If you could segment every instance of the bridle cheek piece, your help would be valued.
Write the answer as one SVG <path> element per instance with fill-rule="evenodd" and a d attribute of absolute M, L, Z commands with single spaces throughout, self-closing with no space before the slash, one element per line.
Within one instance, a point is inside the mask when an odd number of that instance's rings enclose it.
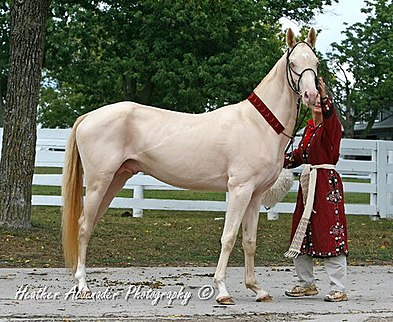
<path fill-rule="evenodd" d="M 318 79 L 317 74 L 315 70 L 311 68 L 307 68 L 298 73 L 292 68 L 290 61 L 290 56 L 295 48 L 300 44 L 304 43 L 305 44 L 311 49 L 314 54 L 315 54 L 313 49 L 309 43 L 303 41 L 296 43 L 290 50 L 288 47 L 286 61 L 287 59 L 286 67 L 287 65 L 287 72 L 286 72 L 288 83 L 291 89 L 297 94 L 299 98 L 301 97 L 300 88 L 300 83 L 301 79 L 305 72 L 310 71 L 314 74 L 315 83 L 317 90 L 318 88 Z M 294 73 L 298 78 L 297 83 L 295 80 L 293 76 Z"/>

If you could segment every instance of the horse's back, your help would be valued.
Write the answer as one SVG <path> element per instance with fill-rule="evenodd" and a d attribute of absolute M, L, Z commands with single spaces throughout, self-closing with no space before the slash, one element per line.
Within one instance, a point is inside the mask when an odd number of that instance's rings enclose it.
<path fill-rule="evenodd" d="M 106 124 L 116 122 L 121 122 L 125 121 L 130 122 L 141 122 L 148 121 L 152 123 L 155 121 L 162 125 L 166 122 L 177 122 L 175 123 L 185 122 L 189 123 L 198 122 L 202 120 L 207 119 L 219 110 L 207 113 L 195 114 L 173 111 L 128 101 L 124 101 L 104 106 L 88 113 L 86 118 L 92 125 L 96 126 L 101 123 Z M 224 108 L 221 108 L 220 111 Z"/>
<path fill-rule="evenodd" d="M 118 133 L 117 135 L 125 134 L 129 130 L 134 135 L 139 131 L 143 132 L 144 136 L 161 134 L 163 138 L 169 135 L 176 135 L 181 136 L 190 133 L 197 133 L 202 137 L 209 133 L 213 133 L 218 126 L 225 130 L 232 128 L 239 122 L 238 109 L 227 106 L 211 112 L 198 114 L 193 114 L 174 111 L 148 106 L 133 102 L 125 101 L 104 106 L 87 114 L 85 118 L 78 128 L 79 136 L 89 133 L 103 135 L 112 135 L 112 131 Z"/>

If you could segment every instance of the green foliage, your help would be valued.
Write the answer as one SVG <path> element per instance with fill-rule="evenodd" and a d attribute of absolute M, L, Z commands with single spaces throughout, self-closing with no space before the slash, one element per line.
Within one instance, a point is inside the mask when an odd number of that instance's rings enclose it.
<path fill-rule="evenodd" d="M 266 74 L 280 55 L 284 46 L 284 38 L 278 20 L 284 16 L 302 23 L 307 22 L 316 11 L 321 11 L 323 6 L 331 4 L 339 0 L 276 1 L 270 0 L 229 0 L 211 1 L 205 0 L 145 1 L 105 0 L 83 0 L 79 1 L 59 0 L 52 2 L 51 18 L 48 25 L 44 78 L 41 94 L 41 107 L 39 113 L 39 121 L 45 127 L 68 127 L 80 115 L 105 104 L 122 100 L 130 100 L 174 110 L 198 113 L 244 99 Z M 1 1 L 0 9 L 0 121 L 5 102 L 8 64 L 9 24 L 9 1 Z"/>
<path fill-rule="evenodd" d="M 58 6 L 54 16 L 66 16 L 66 19 L 53 19 L 49 31 L 49 39 L 47 53 L 47 76 L 54 78 L 57 83 L 56 92 L 50 87 L 43 91 L 43 104 L 48 103 L 51 107 L 41 109 L 40 120 L 46 126 L 58 126 L 71 125 L 67 116 L 82 114 L 101 105 L 120 100 L 130 100 L 176 110 L 191 112 L 202 112 L 206 109 L 240 100 L 268 70 L 280 53 L 280 43 L 268 41 L 278 30 L 277 26 L 267 26 L 259 23 L 255 25 L 256 17 L 251 15 L 245 19 L 247 11 L 252 9 L 250 1 L 243 1 L 243 5 L 233 3 L 229 7 L 222 2 L 200 1 L 180 1 L 170 2 L 144 1 L 130 6 L 128 2 L 114 1 L 107 6 L 95 7 L 89 5 L 85 7 L 78 5 Z M 56 110 L 60 109 L 60 113 L 66 112 L 67 117 L 60 122 Z M 56 94 L 53 106 L 53 94 Z"/>
<path fill-rule="evenodd" d="M 311 18 L 312 10 L 335 1 L 321 0 L 297 1 L 278 1 L 224 0 L 220 1 L 198 0 L 179 0 L 170 2 L 149 0 L 131 2 L 123 0 L 93 1 L 85 0 L 77 3 L 63 0 L 53 3 L 53 17 L 49 25 L 46 55 L 46 76 L 48 81 L 42 92 L 42 107 L 39 114 L 39 121 L 46 127 L 65 127 L 71 125 L 76 117 L 102 105 L 121 100 L 129 100 L 179 111 L 198 113 L 244 99 L 267 73 L 282 53 L 283 39 L 277 20 L 284 15 L 302 22 Z"/>
<path fill-rule="evenodd" d="M 343 124 L 346 132 L 350 134 L 356 121 L 367 121 L 368 125 L 364 134 L 365 137 L 379 113 L 392 107 L 393 76 L 393 35 L 392 31 L 393 25 L 393 6 L 392 1 L 380 0 L 365 1 L 366 7 L 361 10 L 368 15 L 365 23 L 357 23 L 348 27 L 344 33 L 347 38 L 340 44 L 333 44 L 334 50 L 330 55 L 330 59 L 336 63 L 336 69 L 344 70 L 346 65 L 353 76 L 354 80 L 352 84 L 348 79 L 336 82 L 336 97 L 343 111 L 344 120 Z"/>

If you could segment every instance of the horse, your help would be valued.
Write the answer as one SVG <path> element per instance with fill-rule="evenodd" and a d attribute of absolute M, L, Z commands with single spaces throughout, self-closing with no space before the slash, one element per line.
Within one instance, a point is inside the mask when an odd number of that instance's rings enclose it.
<path fill-rule="evenodd" d="M 108 208 L 112 200 L 130 178 L 139 172 L 143 172 L 171 185 L 187 189 L 217 191 L 229 191 L 229 197 L 221 243 L 221 249 L 214 277 L 218 292 L 216 301 L 221 304 L 235 304 L 225 285 L 225 275 L 228 261 L 241 224 L 243 233 L 242 244 L 245 256 L 245 286 L 255 293 L 256 301 L 269 301 L 272 297 L 258 285 L 254 270 L 254 258 L 256 247 L 256 234 L 262 195 L 276 180 L 283 166 L 284 152 L 295 126 L 298 100 L 309 106 L 314 105 L 318 93 L 315 82 L 318 60 L 313 50 L 316 40 L 316 31 L 311 28 L 305 41 L 297 43 L 293 31 L 289 28 L 286 34 L 288 49 L 246 100 L 202 114 L 190 114 L 166 110 L 130 102 L 121 102 L 104 106 L 79 117 L 74 124 L 67 144 L 62 188 L 63 202 L 62 231 L 65 262 L 74 274 L 81 296 L 88 297 L 91 292 L 86 281 L 86 250 L 95 225 Z M 86 191 L 83 201 L 83 176 L 85 181 Z"/>

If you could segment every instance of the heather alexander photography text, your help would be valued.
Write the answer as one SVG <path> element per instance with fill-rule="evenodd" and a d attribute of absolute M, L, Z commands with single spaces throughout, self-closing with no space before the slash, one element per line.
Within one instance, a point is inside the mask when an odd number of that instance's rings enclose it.
<path fill-rule="evenodd" d="M 15 291 L 15 300 L 56 301 L 81 301 L 85 300 L 90 301 L 124 301 L 128 302 L 135 301 L 149 301 L 151 305 L 155 306 L 161 303 L 171 306 L 178 304 L 184 306 L 188 305 L 191 299 L 196 298 L 204 301 L 209 300 L 215 295 L 215 290 L 213 286 L 209 285 L 205 285 L 199 288 L 195 288 L 194 292 L 187 291 L 185 286 L 180 286 L 176 289 L 172 288 L 168 290 L 152 288 L 144 285 L 130 285 L 126 288 L 117 289 L 112 287 L 108 287 L 96 291 L 92 291 L 87 297 L 79 291 L 76 285 L 69 290 L 64 292 L 59 292 L 48 286 L 32 287 L 27 284 L 23 284 Z"/>

